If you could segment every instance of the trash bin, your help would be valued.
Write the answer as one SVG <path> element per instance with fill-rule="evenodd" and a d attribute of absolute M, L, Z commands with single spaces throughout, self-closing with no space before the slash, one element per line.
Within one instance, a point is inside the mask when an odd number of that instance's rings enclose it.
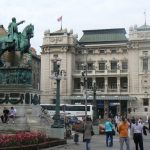
<path fill-rule="evenodd" d="M 79 135 L 80 134 L 76 133 L 74 135 L 74 140 L 75 144 L 78 144 L 79 140 Z"/>

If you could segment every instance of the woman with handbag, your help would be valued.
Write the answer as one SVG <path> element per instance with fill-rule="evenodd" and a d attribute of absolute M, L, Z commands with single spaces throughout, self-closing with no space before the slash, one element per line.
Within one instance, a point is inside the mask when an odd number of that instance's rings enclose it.
<path fill-rule="evenodd" d="M 84 124 L 84 129 L 83 138 L 83 142 L 86 142 L 86 150 L 90 150 L 90 144 L 92 136 L 93 133 L 94 135 L 93 129 L 92 122 L 91 118 L 87 117 L 86 116 L 86 120 Z"/>

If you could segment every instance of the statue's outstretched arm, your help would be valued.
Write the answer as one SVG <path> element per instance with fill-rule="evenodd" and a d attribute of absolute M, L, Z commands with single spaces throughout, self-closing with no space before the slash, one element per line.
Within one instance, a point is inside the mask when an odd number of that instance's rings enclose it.
<path fill-rule="evenodd" d="M 16 24 L 19 25 L 25 22 L 25 20 L 21 21 Z"/>

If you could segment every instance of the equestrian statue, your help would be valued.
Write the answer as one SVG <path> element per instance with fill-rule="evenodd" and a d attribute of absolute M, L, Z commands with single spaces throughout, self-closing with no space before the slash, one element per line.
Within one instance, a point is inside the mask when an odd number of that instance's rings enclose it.
<path fill-rule="evenodd" d="M 15 17 L 13 17 L 11 22 L 8 27 L 8 34 L 4 36 L 1 36 L 0 39 L 0 58 L 4 52 L 7 51 L 11 52 L 12 51 L 19 51 L 22 53 L 20 54 L 27 53 L 29 52 L 30 44 L 30 39 L 33 37 L 34 33 L 34 26 L 31 24 L 27 25 L 22 32 L 23 33 L 19 32 L 18 31 L 18 25 L 19 25 L 25 22 L 26 21 L 21 21 L 17 23 Z"/>

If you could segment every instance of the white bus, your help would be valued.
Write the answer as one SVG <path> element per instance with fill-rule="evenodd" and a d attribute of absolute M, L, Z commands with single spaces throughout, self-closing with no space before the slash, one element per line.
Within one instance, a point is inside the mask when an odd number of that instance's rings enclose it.
<path fill-rule="evenodd" d="M 69 104 L 60 104 L 60 115 L 76 116 L 77 117 L 80 119 L 85 116 L 85 105 L 79 104 L 73 104 L 75 105 Z M 40 104 L 42 108 L 42 109 L 47 110 L 51 117 L 52 116 L 55 114 L 55 109 L 56 105 L 54 104 Z M 87 115 L 91 117 L 92 119 L 93 114 L 92 105 L 87 105 Z"/>

